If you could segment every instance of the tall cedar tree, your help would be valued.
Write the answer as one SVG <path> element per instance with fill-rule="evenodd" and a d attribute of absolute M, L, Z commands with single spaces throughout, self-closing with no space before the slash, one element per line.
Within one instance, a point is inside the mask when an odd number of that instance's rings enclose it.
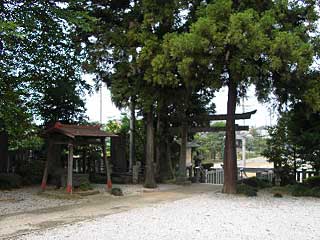
<path fill-rule="evenodd" d="M 292 93 L 283 87 L 289 82 L 292 87 L 296 81 L 301 81 L 302 77 L 307 73 L 315 55 L 313 40 L 318 37 L 316 33 L 316 23 L 318 16 L 315 9 L 317 1 L 265 1 L 251 0 L 245 1 L 217 0 L 199 8 L 197 21 L 190 26 L 189 34 L 170 34 L 166 36 L 162 54 L 158 55 L 152 62 L 154 69 L 154 81 L 169 84 L 176 84 L 176 75 L 172 74 L 171 69 L 178 68 L 180 76 L 186 81 L 196 82 L 201 81 L 209 88 L 223 85 L 228 87 L 227 117 L 224 162 L 225 177 L 223 192 L 228 193 L 236 193 L 237 169 L 235 138 L 235 114 L 236 104 L 239 96 L 245 94 L 247 87 L 251 84 L 255 84 L 258 96 L 262 99 L 267 97 L 272 90 L 278 98 L 280 104 L 286 102 Z"/>

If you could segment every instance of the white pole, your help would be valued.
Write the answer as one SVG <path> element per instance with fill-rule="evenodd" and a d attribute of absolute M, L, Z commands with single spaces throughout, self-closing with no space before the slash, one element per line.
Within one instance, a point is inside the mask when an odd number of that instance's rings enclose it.
<path fill-rule="evenodd" d="M 102 124 L 102 107 L 103 109 L 102 102 L 102 86 L 103 86 L 101 82 L 100 91 L 100 124 Z"/>
<path fill-rule="evenodd" d="M 243 166 L 245 169 L 246 165 L 246 145 L 245 147 L 246 143 L 246 139 L 244 135 L 242 138 L 242 154 Z"/>

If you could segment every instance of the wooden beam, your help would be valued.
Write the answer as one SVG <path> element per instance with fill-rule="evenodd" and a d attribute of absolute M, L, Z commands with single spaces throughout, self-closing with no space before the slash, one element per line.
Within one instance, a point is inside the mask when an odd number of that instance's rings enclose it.
<path fill-rule="evenodd" d="M 198 120 L 207 121 L 211 121 L 226 120 L 227 115 L 225 114 L 216 114 L 212 115 L 208 115 L 199 117 L 195 117 L 192 119 L 196 121 Z M 249 119 L 252 117 L 250 116 L 254 114 L 258 111 L 256 110 L 254 110 L 252 111 L 239 114 L 235 114 L 235 120 L 244 119 Z"/>
<path fill-rule="evenodd" d="M 188 129 L 189 134 L 190 133 L 205 132 L 221 132 L 226 131 L 226 127 L 225 126 L 223 127 L 192 127 Z M 249 130 L 249 126 L 242 126 L 236 125 L 236 131 L 247 131 Z M 180 129 L 179 127 L 174 127 L 176 128 L 172 128 L 169 130 L 177 134 L 179 133 Z"/>
<path fill-rule="evenodd" d="M 219 132 L 226 131 L 226 127 L 193 127 L 189 129 L 189 133 L 206 132 Z M 249 130 L 249 126 L 240 126 L 236 125 L 236 131 L 247 131 Z"/>

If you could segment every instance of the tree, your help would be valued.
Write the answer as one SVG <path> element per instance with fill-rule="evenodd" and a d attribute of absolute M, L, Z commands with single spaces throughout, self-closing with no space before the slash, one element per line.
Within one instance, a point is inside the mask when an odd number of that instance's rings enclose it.
<path fill-rule="evenodd" d="M 297 154 L 299 147 L 294 141 L 294 136 L 291 130 L 290 125 L 291 117 L 289 113 L 283 113 L 281 117 L 278 121 L 277 125 L 268 129 L 269 137 L 267 140 L 267 146 L 262 155 L 266 157 L 269 161 L 274 163 L 274 167 L 277 174 L 279 174 L 281 178 L 281 182 L 284 184 L 292 183 L 295 179 L 295 173 L 297 169 L 302 163 L 301 161 L 298 161 L 298 154 Z"/>
<path fill-rule="evenodd" d="M 48 0 L 44 1 L 2 1 L 0 8 L 1 12 L 0 27 L 2 31 L 0 43 L 1 49 L 0 69 L 1 73 L 0 80 L 0 117 L 2 136 L 7 135 L 7 147 L 12 139 L 22 138 L 22 134 L 27 133 L 33 119 L 43 120 L 45 124 L 54 121 L 73 121 L 77 119 L 82 119 L 84 110 L 83 93 L 89 87 L 81 77 L 81 67 L 85 59 L 85 48 L 77 36 L 78 32 L 87 32 L 94 19 L 88 17 L 86 13 L 77 9 L 82 1 L 70 1 L 66 3 L 59 3 L 55 1 Z M 5 157 L 0 159 L 5 161 Z"/>
<path fill-rule="evenodd" d="M 255 84 L 260 99 L 267 96 L 272 90 L 278 98 L 280 104 L 285 103 L 290 95 L 284 91 L 289 89 L 282 87 L 291 80 L 291 91 L 294 87 L 293 82 L 299 82 L 300 78 L 307 72 L 315 54 L 313 40 L 317 35 L 312 36 L 309 32 L 315 33 L 317 17 L 315 1 L 270 1 L 266 2 L 256 1 L 217 0 L 199 8 L 197 21 L 190 26 L 189 33 L 181 34 L 171 34 L 166 36 L 163 46 L 163 53 L 159 55 L 153 60 L 154 72 L 159 73 L 164 69 L 177 68 L 182 79 L 190 84 L 195 84 L 201 82 L 206 86 L 211 88 L 223 85 L 228 86 L 228 95 L 224 167 L 225 173 L 224 193 L 236 193 L 237 169 L 235 138 L 235 121 L 234 117 L 238 97 L 245 94 L 247 87 L 251 84 Z M 176 80 L 169 70 L 166 74 L 162 74 L 169 84 L 175 84 Z M 168 62 L 174 64 L 168 67 Z M 160 81 L 156 77 L 154 81 Z"/>
<path fill-rule="evenodd" d="M 320 151 L 319 147 L 320 143 L 320 111 L 313 111 L 309 105 L 304 102 L 299 103 L 295 104 L 294 108 L 290 112 L 290 116 L 291 116 L 289 124 L 290 130 L 293 136 L 293 140 L 294 144 L 298 146 L 296 150 L 296 155 L 304 162 L 311 165 L 316 172 L 317 175 L 320 175 Z"/>
<path fill-rule="evenodd" d="M 198 149 L 200 150 L 205 157 L 206 155 L 206 159 L 211 161 L 211 160 L 215 161 L 217 160 L 219 155 L 221 156 L 221 160 L 223 158 L 223 154 L 222 152 L 224 148 L 224 144 L 223 139 L 224 141 L 225 133 L 223 132 L 212 132 L 208 133 L 199 133 L 195 134 L 194 139 L 200 146 Z M 218 122 L 213 124 L 212 123 L 212 127 L 225 127 L 225 122 Z"/>
<path fill-rule="evenodd" d="M 120 107 L 128 107 L 134 98 L 136 107 L 140 110 L 145 119 L 146 125 L 146 145 L 147 151 L 146 156 L 146 186 L 155 186 L 154 177 L 154 158 L 153 151 L 154 139 L 155 117 L 166 120 L 166 113 L 169 103 L 163 100 L 164 95 L 168 97 L 166 89 L 152 83 L 149 73 L 151 68 L 150 61 L 157 52 L 162 41 L 165 33 L 173 31 L 179 26 L 178 11 L 180 3 L 176 1 L 159 2 L 146 0 L 144 1 L 112 1 L 107 3 L 100 1 L 94 1 L 96 7 L 93 11 L 93 15 L 100 19 L 100 28 L 109 29 L 109 32 L 101 31 L 96 32 L 97 41 L 93 50 L 93 66 L 97 66 L 98 80 L 106 82 L 111 91 L 113 101 Z M 157 112 L 161 109 L 162 113 Z"/>

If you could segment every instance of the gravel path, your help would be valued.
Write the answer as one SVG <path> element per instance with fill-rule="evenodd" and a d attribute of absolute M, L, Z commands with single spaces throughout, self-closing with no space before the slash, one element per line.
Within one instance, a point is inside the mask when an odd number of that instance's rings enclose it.
<path fill-rule="evenodd" d="M 0 216 L 11 214 L 26 212 L 43 209 L 77 204 L 82 200 L 73 200 L 53 199 L 49 199 L 38 195 L 39 187 L 30 187 L 8 191 L 0 191 Z"/>
<path fill-rule="evenodd" d="M 83 239 L 134 240 L 146 239 L 150 240 L 215 239 L 261 239 L 266 240 L 273 239 L 320 239 L 320 200 L 311 198 L 301 198 L 287 197 L 278 199 L 271 196 L 260 196 L 256 198 L 249 198 L 238 196 L 229 196 L 218 193 L 200 194 L 195 197 L 168 203 L 157 204 L 151 207 L 140 208 L 79 223 L 50 229 L 43 232 L 26 235 L 19 239 L 72 239 L 79 240 Z"/>
<path fill-rule="evenodd" d="M 28 187 L 9 191 L 0 191 L 0 217 L 10 214 L 14 214 L 33 211 L 36 210 L 47 209 L 57 207 L 79 204 L 87 199 L 58 199 L 48 198 L 44 196 L 38 195 L 40 188 L 38 187 Z M 178 187 L 175 185 L 165 184 L 161 184 L 155 189 L 147 189 L 140 185 L 124 185 L 114 184 L 113 187 L 121 188 L 125 196 L 140 195 L 147 191 L 161 191 L 172 190 Z M 98 190 L 103 194 L 109 195 L 110 194 L 105 192 L 105 184 L 94 184 L 93 187 Z"/>

